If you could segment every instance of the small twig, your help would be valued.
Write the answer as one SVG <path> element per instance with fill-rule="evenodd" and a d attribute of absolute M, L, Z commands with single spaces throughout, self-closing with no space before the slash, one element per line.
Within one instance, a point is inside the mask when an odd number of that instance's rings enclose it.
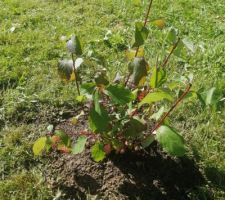
<path fill-rule="evenodd" d="M 150 12 L 153 0 L 150 0 L 150 5 L 149 3 L 148 11 L 147 11 L 144 23 L 144 27 L 145 27 L 148 21 L 148 19 Z"/>
<path fill-rule="evenodd" d="M 127 84 L 130 78 L 131 74 L 132 73 L 129 73 L 127 78 L 125 82 L 125 86 L 127 86 Z"/>
<path fill-rule="evenodd" d="M 166 118 L 166 117 L 170 116 L 169 115 L 177 106 L 184 98 L 189 92 L 192 86 L 192 85 L 190 82 L 189 84 L 184 92 L 176 101 L 170 109 L 169 111 L 164 114 L 161 118 L 155 125 L 151 131 L 149 135 L 153 134 L 153 132 L 157 130 L 161 125 Z"/>
<path fill-rule="evenodd" d="M 87 132 L 83 131 L 79 133 L 79 136 L 84 136 L 96 139 L 97 138 L 96 134 L 95 134 L 91 132 Z"/>
<path fill-rule="evenodd" d="M 74 71 L 75 75 L 75 80 L 78 93 L 79 97 L 80 96 L 80 92 L 79 85 L 77 78 L 77 73 L 75 65 L 75 60 L 73 52 L 71 55 L 72 56 L 73 66 Z"/>
<path fill-rule="evenodd" d="M 159 62 L 159 55 L 157 55 L 156 60 L 156 68 L 158 68 Z"/>
<path fill-rule="evenodd" d="M 164 68 L 167 64 L 170 58 L 174 51 L 177 47 L 180 41 L 180 39 L 179 37 L 176 43 L 175 43 L 172 49 L 169 54 L 164 60 L 163 65 L 162 63 L 162 68 Z"/>
<path fill-rule="evenodd" d="M 137 57 L 139 50 L 140 47 L 138 46 L 135 53 L 135 57 Z"/>

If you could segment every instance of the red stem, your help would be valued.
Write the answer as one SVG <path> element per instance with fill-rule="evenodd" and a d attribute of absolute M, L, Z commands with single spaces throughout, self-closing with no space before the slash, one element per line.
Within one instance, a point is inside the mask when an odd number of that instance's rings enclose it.
<path fill-rule="evenodd" d="M 172 49 L 169 54 L 164 60 L 163 65 L 162 63 L 162 68 L 164 68 L 168 62 L 175 49 L 176 49 L 180 41 L 180 39 L 179 37 L 176 43 L 175 43 Z"/>
<path fill-rule="evenodd" d="M 154 134 L 152 133 L 157 130 L 161 125 L 165 119 L 177 106 L 184 98 L 188 93 L 190 90 L 192 86 L 192 85 L 190 82 L 189 84 L 184 92 L 176 101 L 173 105 L 168 112 L 165 113 L 162 117 L 155 125 L 151 131 L 150 134 Z"/>
<path fill-rule="evenodd" d="M 145 27 L 148 21 L 148 17 L 150 13 L 151 8 L 153 0 L 151 0 L 148 8 L 148 11 L 147 11 L 144 23 L 144 27 Z"/>

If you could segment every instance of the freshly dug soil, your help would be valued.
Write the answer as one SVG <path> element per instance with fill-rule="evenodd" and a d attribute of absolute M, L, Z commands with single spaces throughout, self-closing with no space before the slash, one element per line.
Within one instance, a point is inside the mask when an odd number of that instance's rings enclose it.
<path fill-rule="evenodd" d="M 139 199 L 144 200 L 162 200 L 166 199 L 171 200 L 175 200 L 189 199 L 187 194 L 198 186 L 204 183 L 204 179 L 192 160 L 185 158 L 180 159 L 171 157 L 166 154 L 158 147 L 157 143 L 153 143 L 145 152 L 127 152 L 124 154 L 112 154 L 102 162 L 97 163 L 92 160 L 90 154 L 90 149 L 88 148 L 82 153 L 77 155 L 65 154 L 55 152 L 50 155 L 50 160 L 46 172 L 46 179 L 53 189 L 62 191 L 63 195 L 60 199 L 73 200 L 79 199 L 83 200 L 87 200 L 87 194 L 92 195 L 93 199 L 111 200 L 115 199 L 122 200 L 135 200 Z M 56 129 L 62 129 L 68 134 L 75 138 L 82 130 L 87 129 L 87 121 L 84 116 L 76 126 L 72 125 L 69 120 L 57 126 Z"/>

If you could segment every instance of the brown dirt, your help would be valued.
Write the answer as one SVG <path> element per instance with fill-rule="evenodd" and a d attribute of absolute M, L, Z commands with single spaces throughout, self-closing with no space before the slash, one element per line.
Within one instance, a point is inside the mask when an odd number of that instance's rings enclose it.
<path fill-rule="evenodd" d="M 75 199 L 87 200 L 86 194 L 96 195 L 96 199 L 111 200 L 115 199 L 124 200 L 135 200 L 138 198 L 142 200 L 149 200 L 180 199 L 178 200 L 189 199 L 187 194 L 198 186 L 204 183 L 204 179 L 192 160 L 186 158 L 176 159 L 178 158 L 173 158 L 162 152 L 155 142 L 146 152 L 126 152 L 125 154 L 121 155 L 112 154 L 101 163 L 97 163 L 92 160 L 90 155 L 90 151 L 88 148 L 82 153 L 78 155 L 64 154 L 55 152 L 51 154 L 49 163 L 46 172 L 47 181 L 54 190 L 60 189 L 63 193 L 63 197 L 59 198 L 69 200 Z M 69 121 L 63 123 L 57 126 L 57 128 L 63 129 L 70 135 L 75 138 L 80 131 L 87 128 L 86 121 L 87 121 L 84 117 L 79 124 L 74 127 Z"/>

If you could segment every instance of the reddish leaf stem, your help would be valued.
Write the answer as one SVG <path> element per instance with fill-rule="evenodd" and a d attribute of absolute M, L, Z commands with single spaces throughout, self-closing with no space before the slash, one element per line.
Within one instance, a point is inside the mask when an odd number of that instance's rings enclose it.
<path fill-rule="evenodd" d="M 179 37 L 176 43 L 175 43 L 172 49 L 169 54 L 164 60 L 162 66 L 163 69 L 167 64 L 170 58 L 174 51 L 177 47 L 180 41 L 180 39 Z"/>
<path fill-rule="evenodd" d="M 144 23 L 144 27 L 145 27 L 148 21 L 148 19 L 152 5 L 153 0 L 150 0 L 150 5 L 149 3 L 148 11 L 147 11 Z"/>
<path fill-rule="evenodd" d="M 126 87 L 131 75 L 131 73 L 129 73 L 127 78 L 125 82 L 125 87 Z"/>
<path fill-rule="evenodd" d="M 161 118 L 155 125 L 152 130 L 151 129 L 150 135 L 154 133 L 153 132 L 157 130 L 161 125 L 166 118 L 178 105 L 184 98 L 189 92 L 192 86 L 192 85 L 190 82 L 186 89 L 183 93 L 175 102 L 168 112 L 165 113 Z"/>

